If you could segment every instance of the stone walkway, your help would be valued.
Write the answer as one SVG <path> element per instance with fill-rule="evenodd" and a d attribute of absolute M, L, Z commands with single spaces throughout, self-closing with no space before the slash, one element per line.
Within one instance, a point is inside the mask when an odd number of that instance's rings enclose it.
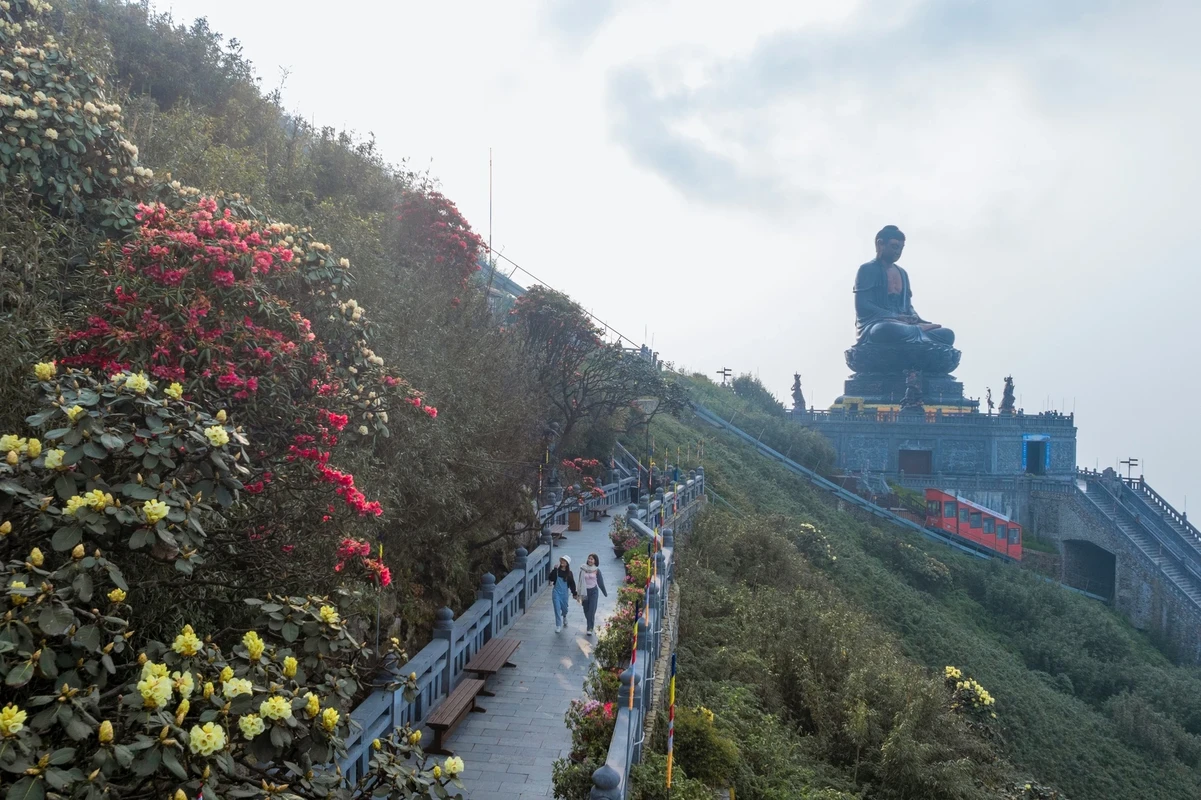
<path fill-rule="evenodd" d="M 448 740 L 448 748 L 463 759 L 467 767 L 462 777 L 470 800 L 520 800 L 552 797 L 552 764 L 556 759 L 568 757 L 571 737 L 563 719 L 572 699 L 581 698 L 595 640 L 586 636 L 582 607 L 573 600 L 569 606 L 568 627 L 556 635 L 550 591 L 545 589 L 525 614 L 518 618 L 506 636 L 522 641 L 512 660 L 518 667 L 506 669 L 492 679 L 489 688 L 497 697 L 480 697 L 479 704 L 488 710 L 486 714 L 470 714 Z M 624 565 L 614 555 L 608 536 L 612 517 L 593 523 L 584 523 L 582 532 L 570 532 L 554 547 L 554 559 L 568 555 L 576 578 L 589 553 L 597 553 L 609 595 L 600 597 L 597 613 L 597 629 L 616 606 L 616 590 L 624 580 Z"/>

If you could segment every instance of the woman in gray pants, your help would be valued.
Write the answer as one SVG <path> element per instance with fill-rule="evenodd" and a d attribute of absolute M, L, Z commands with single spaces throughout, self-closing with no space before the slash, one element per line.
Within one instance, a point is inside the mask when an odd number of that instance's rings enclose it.
<path fill-rule="evenodd" d="M 578 584 L 579 597 L 582 603 L 587 625 L 587 635 L 593 635 L 595 626 L 595 616 L 600 594 L 607 595 L 602 573 L 599 569 L 599 556 L 594 553 L 588 556 L 586 564 L 581 566 Z"/>

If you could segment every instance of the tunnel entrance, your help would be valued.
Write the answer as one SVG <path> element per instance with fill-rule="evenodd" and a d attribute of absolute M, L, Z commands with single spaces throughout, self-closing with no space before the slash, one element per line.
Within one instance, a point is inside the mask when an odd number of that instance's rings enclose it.
<path fill-rule="evenodd" d="M 1090 542 L 1079 540 L 1063 540 L 1063 560 L 1064 582 L 1070 586 L 1113 600 L 1116 580 L 1116 558 L 1114 554 Z"/>

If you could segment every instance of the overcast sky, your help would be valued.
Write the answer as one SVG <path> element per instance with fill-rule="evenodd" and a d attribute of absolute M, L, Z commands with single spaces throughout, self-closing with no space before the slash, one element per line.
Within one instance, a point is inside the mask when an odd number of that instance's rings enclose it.
<path fill-rule="evenodd" d="M 286 104 L 317 122 L 375 134 L 390 159 L 430 168 L 481 234 L 488 234 L 488 150 L 494 149 L 494 247 L 635 340 L 648 336 L 665 359 L 711 375 L 722 366 L 755 373 L 784 400 L 797 370 L 810 403 L 825 408 L 838 396 L 848 372 L 842 354 L 854 339 L 851 285 L 857 265 L 873 257 L 872 235 L 885 224 L 898 224 L 909 238 L 904 258 L 920 314 L 954 329 L 964 355 L 958 374 L 970 396 L 1000 399 L 1002 378 L 1012 373 L 1025 411 L 1076 410 L 1081 466 L 1112 465 L 1127 455 L 1143 459 L 1149 481 L 1180 508 L 1189 493 L 1201 504 L 1198 338 L 1197 213 L 1201 4 L 1188 0 L 934 0 L 762 2 L 507 0 L 503 2 L 270 2 L 266 0 L 158 0 L 182 21 L 205 15 L 216 29 L 241 41 L 269 89 L 287 67 Z"/>

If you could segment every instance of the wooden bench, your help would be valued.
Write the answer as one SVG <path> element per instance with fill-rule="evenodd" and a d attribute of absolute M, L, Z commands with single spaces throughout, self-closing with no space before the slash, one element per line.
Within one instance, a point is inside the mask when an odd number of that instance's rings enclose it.
<path fill-rule="evenodd" d="M 517 666 L 509 661 L 513 654 L 520 645 L 520 640 L 505 638 L 493 638 L 486 643 L 473 657 L 464 668 L 466 672 L 474 673 L 486 682 L 491 677 L 506 667 L 513 668 Z M 483 696 L 492 697 L 493 693 L 481 688 L 479 694 Z"/>
<path fill-rule="evenodd" d="M 434 731 L 435 737 L 433 745 L 427 752 L 440 755 L 453 755 L 443 747 L 443 740 L 470 712 L 483 713 L 487 710 L 476 705 L 476 697 L 485 688 L 485 681 L 478 679 L 464 679 L 434 711 L 426 722 L 429 728 Z"/>
<path fill-rule="evenodd" d="M 550 532 L 553 540 L 557 541 L 565 539 L 565 535 L 568 529 L 568 526 L 564 524 L 550 525 Z"/>
<path fill-rule="evenodd" d="M 606 507 L 596 506 L 598 507 L 592 507 L 588 509 L 589 518 L 591 522 L 599 522 L 601 518 L 608 515 Z"/>

